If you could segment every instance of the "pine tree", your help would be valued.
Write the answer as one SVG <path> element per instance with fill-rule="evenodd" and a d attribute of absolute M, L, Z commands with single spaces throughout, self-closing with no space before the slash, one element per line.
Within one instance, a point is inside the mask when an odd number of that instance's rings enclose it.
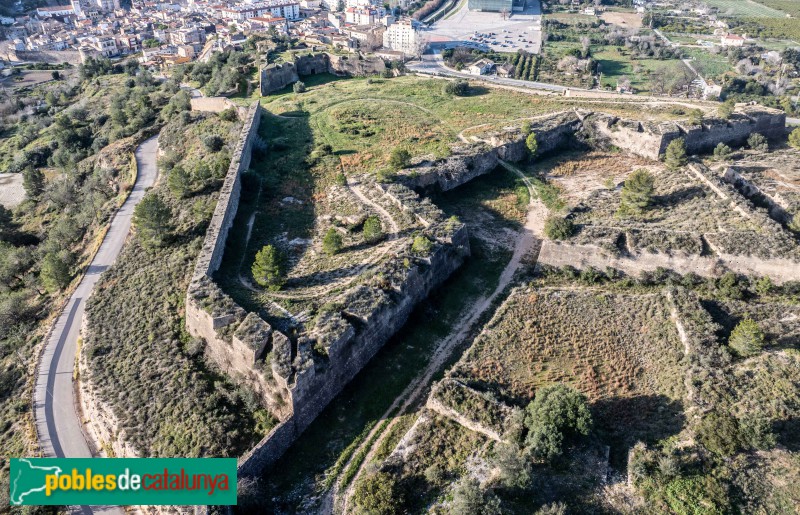
<path fill-rule="evenodd" d="M 670 142 L 666 150 L 664 161 L 668 169 L 672 171 L 675 171 L 686 165 L 688 161 L 686 154 L 686 148 L 684 138 L 679 138 Z"/>
<path fill-rule="evenodd" d="M 36 199 L 44 190 L 45 180 L 43 173 L 37 168 L 30 166 L 23 170 L 23 186 L 28 197 Z"/>
<path fill-rule="evenodd" d="M 283 256 L 280 253 L 273 245 L 266 245 L 256 254 L 251 271 L 256 282 L 260 285 L 275 290 L 279 289 L 285 281 L 284 262 Z"/>
<path fill-rule="evenodd" d="M 531 157 L 535 156 L 538 150 L 538 143 L 536 135 L 532 130 L 526 138 L 525 143 L 526 141 L 526 147 L 530 153 Z"/>
<path fill-rule="evenodd" d="M 366 242 L 371 243 L 377 242 L 383 238 L 384 234 L 380 219 L 376 216 L 370 216 L 364 221 L 363 228 L 363 236 Z"/>
<path fill-rule="evenodd" d="M 133 223 L 137 230 L 145 245 L 159 246 L 165 243 L 171 232 L 172 211 L 157 194 L 148 192 L 134 210 Z"/>
<path fill-rule="evenodd" d="M 176 165 L 170 172 L 168 177 L 167 184 L 171 192 L 178 200 L 189 196 L 191 185 L 191 177 L 181 165 Z"/>
<path fill-rule="evenodd" d="M 646 169 L 638 169 L 631 174 L 625 182 L 622 189 L 620 207 L 617 214 L 622 217 L 640 215 L 650 207 L 654 190 L 654 177 Z"/>
<path fill-rule="evenodd" d="M 65 258 L 54 252 L 50 252 L 44 256 L 41 266 L 40 273 L 40 277 L 46 289 L 51 292 L 59 291 L 66 287 L 69 283 L 71 279 L 70 268 Z"/>
<path fill-rule="evenodd" d="M 729 347 L 735 351 L 738 356 L 745 357 L 752 356 L 758 353 L 765 344 L 765 336 L 756 322 L 749 318 L 745 318 L 738 323 L 731 333 L 728 342 Z"/>
<path fill-rule="evenodd" d="M 333 227 L 329 228 L 324 237 L 322 243 L 322 247 L 324 252 L 330 255 L 338 253 L 342 249 L 343 242 L 342 238 L 338 231 Z"/>

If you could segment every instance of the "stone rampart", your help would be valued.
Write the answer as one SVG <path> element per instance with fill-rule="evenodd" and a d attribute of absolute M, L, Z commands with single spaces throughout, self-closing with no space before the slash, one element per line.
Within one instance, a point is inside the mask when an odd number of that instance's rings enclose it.
<path fill-rule="evenodd" d="M 359 55 L 346 56 L 324 53 L 295 56 L 293 62 L 269 64 L 261 70 L 260 77 L 261 92 L 262 96 L 278 91 L 299 80 L 300 77 L 326 73 L 343 76 L 362 76 L 381 73 L 386 69 L 384 61 L 377 57 L 363 57 Z"/>
<path fill-rule="evenodd" d="M 739 106 L 729 120 L 706 119 L 699 125 L 692 125 L 683 121 L 658 123 L 627 120 L 604 114 L 592 114 L 584 121 L 586 130 L 599 139 L 604 139 L 609 143 L 621 149 L 636 155 L 655 160 L 665 153 L 669 143 L 678 138 L 684 138 L 688 154 L 711 151 L 717 144 L 739 145 L 744 144 L 751 133 L 759 133 L 770 139 L 782 138 L 785 134 L 786 117 L 784 112 L 759 106 Z"/>
<path fill-rule="evenodd" d="M 398 181 L 410 188 L 426 190 L 435 189 L 446 192 L 494 170 L 498 165 L 499 159 L 516 163 L 526 158 L 528 154 L 526 143 L 527 134 L 523 134 L 519 128 L 511 128 L 503 131 L 488 134 L 480 141 L 453 146 L 451 155 L 433 162 L 426 162 L 398 173 Z M 568 145 L 581 126 L 581 120 L 575 112 L 565 112 L 531 123 L 531 129 L 536 135 L 539 155 L 545 155 Z"/>
<path fill-rule="evenodd" d="M 338 301 L 339 307 L 319 314 L 314 328 L 294 345 L 273 346 L 271 362 L 276 380 L 285 382 L 291 394 L 292 416 L 279 425 L 240 461 L 240 474 L 250 474 L 270 466 L 282 455 L 291 443 L 319 414 L 342 389 L 369 361 L 393 334 L 405 324 L 413 308 L 454 272 L 469 254 L 469 239 L 465 225 L 445 219 L 439 210 L 439 217 L 432 217 L 429 209 L 423 216 L 429 226 L 422 232 L 435 244 L 429 256 L 413 256 L 410 243 L 381 266 L 380 272 L 344 294 Z M 397 184 L 384 189 L 384 194 L 395 201 L 402 198 L 403 206 L 415 212 L 426 208 L 412 192 Z"/>
<path fill-rule="evenodd" d="M 236 214 L 241 190 L 241 173 L 249 167 L 252 153 L 252 145 L 256 138 L 262 110 L 257 102 L 247 110 L 239 140 L 236 145 L 225 180 L 221 189 L 215 210 L 208 228 L 204 242 L 196 263 L 193 280 L 198 279 L 205 275 L 210 277 L 218 268 L 221 261 L 227 236 Z"/>

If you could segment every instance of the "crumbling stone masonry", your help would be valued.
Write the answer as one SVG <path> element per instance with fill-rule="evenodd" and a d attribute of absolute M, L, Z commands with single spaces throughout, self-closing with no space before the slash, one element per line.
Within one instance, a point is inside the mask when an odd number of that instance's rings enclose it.
<path fill-rule="evenodd" d="M 212 276 L 220 265 L 228 232 L 236 214 L 241 187 L 240 174 L 248 167 L 260 117 L 260 107 L 256 104 L 249 110 L 187 293 L 186 312 L 187 331 L 206 340 L 206 354 L 228 375 L 253 387 L 262 397 L 280 422 L 256 447 L 240 459 L 240 474 L 255 475 L 276 461 L 295 439 L 405 322 L 414 307 L 459 267 L 470 251 L 466 226 L 455 220 L 447 220 L 441 212 L 401 185 L 379 186 L 388 200 L 415 214 L 425 228 L 422 232 L 434 245 L 429 255 L 419 256 L 411 253 L 411 241 L 381 265 L 380 273 L 365 276 L 360 283 L 337 299 L 336 306 L 319 313 L 313 330 L 293 341 L 273 328 L 255 313 L 248 313 L 214 283 Z"/>
<path fill-rule="evenodd" d="M 385 69 L 385 64 L 383 60 L 377 57 L 363 57 L 359 55 L 346 56 L 324 53 L 319 53 L 299 56 L 295 56 L 294 62 L 269 64 L 260 71 L 260 86 L 262 96 L 278 91 L 297 81 L 303 76 L 308 76 L 323 73 L 329 73 L 342 76 L 362 76 L 382 73 Z"/>
<path fill-rule="evenodd" d="M 785 112 L 760 106 L 743 106 L 738 108 L 730 120 L 707 119 L 701 126 L 692 126 L 682 122 L 644 122 L 622 119 L 605 113 L 571 112 L 557 113 L 550 117 L 533 121 L 531 127 L 537 138 L 539 156 L 566 147 L 577 139 L 594 146 L 613 146 L 630 153 L 654 160 L 663 155 L 669 142 L 684 137 L 689 154 L 712 149 L 719 143 L 734 144 L 744 143 L 751 133 L 758 132 L 773 140 L 785 136 Z M 477 142 L 454 145 L 450 156 L 431 162 L 424 162 L 399 173 L 398 180 L 410 188 L 421 190 L 435 189 L 447 191 L 495 169 L 499 159 L 516 163 L 528 156 L 525 144 L 526 135 L 518 128 L 514 127 L 482 135 Z"/>

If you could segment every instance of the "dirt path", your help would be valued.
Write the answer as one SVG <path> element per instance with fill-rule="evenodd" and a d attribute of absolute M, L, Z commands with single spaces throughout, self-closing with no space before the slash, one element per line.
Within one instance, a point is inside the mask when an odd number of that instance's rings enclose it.
<path fill-rule="evenodd" d="M 425 394 L 433 377 L 449 359 L 454 351 L 467 337 L 475 324 L 509 285 L 526 257 L 530 254 L 530 262 L 535 262 L 543 233 L 544 220 L 547 215 L 547 210 L 541 202 L 535 199 L 535 193 L 532 183 L 518 168 L 501 161 L 501 165 L 521 178 L 530 191 L 531 197 L 525 223 L 518 236 L 512 257 L 502 272 L 497 285 L 490 295 L 479 298 L 455 325 L 450 335 L 438 344 L 427 367 L 412 381 L 381 416 L 381 420 L 388 419 L 397 408 L 397 414 L 403 414 Z M 372 441 L 366 455 L 345 491 L 339 496 L 341 475 L 334 486 L 323 498 L 321 506 L 321 513 L 332 513 L 339 508 L 341 513 L 348 513 L 349 501 L 353 493 L 354 485 L 374 456 L 383 441 L 400 418 L 396 416 L 383 430 L 382 434 L 376 435 L 381 429 L 380 422 L 376 424 L 352 455 L 357 457 L 368 443 Z M 353 458 L 341 470 L 347 470 Z"/>

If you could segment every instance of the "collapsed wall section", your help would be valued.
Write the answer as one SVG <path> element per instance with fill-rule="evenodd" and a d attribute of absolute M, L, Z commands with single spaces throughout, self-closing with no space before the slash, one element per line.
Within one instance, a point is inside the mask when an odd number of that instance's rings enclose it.
<path fill-rule="evenodd" d="M 668 144 L 679 138 L 684 139 L 688 153 L 698 153 L 711 150 L 720 143 L 731 145 L 739 145 L 744 144 L 751 133 L 759 133 L 770 139 L 777 139 L 785 136 L 786 116 L 783 111 L 759 106 L 738 106 L 735 113 L 728 120 L 714 119 L 704 119 L 698 126 L 682 121 L 672 121 L 657 123 L 622 119 L 610 115 L 598 113 L 588 116 L 584 121 L 584 130 L 598 141 L 603 140 L 607 143 L 633 154 L 655 160 L 665 153 Z"/>
<path fill-rule="evenodd" d="M 260 72 L 260 86 L 262 96 L 278 91 L 299 80 L 301 76 L 307 76 L 326 73 L 342 76 L 362 76 L 382 73 L 386 69 L 384 61 L 377 57 L 364 57 L 360 55 L 344 56 L 326 53 L 320 53 L 295 56 L 293 62 L 281 63 L 273 63 L 266 66 Z"/>

